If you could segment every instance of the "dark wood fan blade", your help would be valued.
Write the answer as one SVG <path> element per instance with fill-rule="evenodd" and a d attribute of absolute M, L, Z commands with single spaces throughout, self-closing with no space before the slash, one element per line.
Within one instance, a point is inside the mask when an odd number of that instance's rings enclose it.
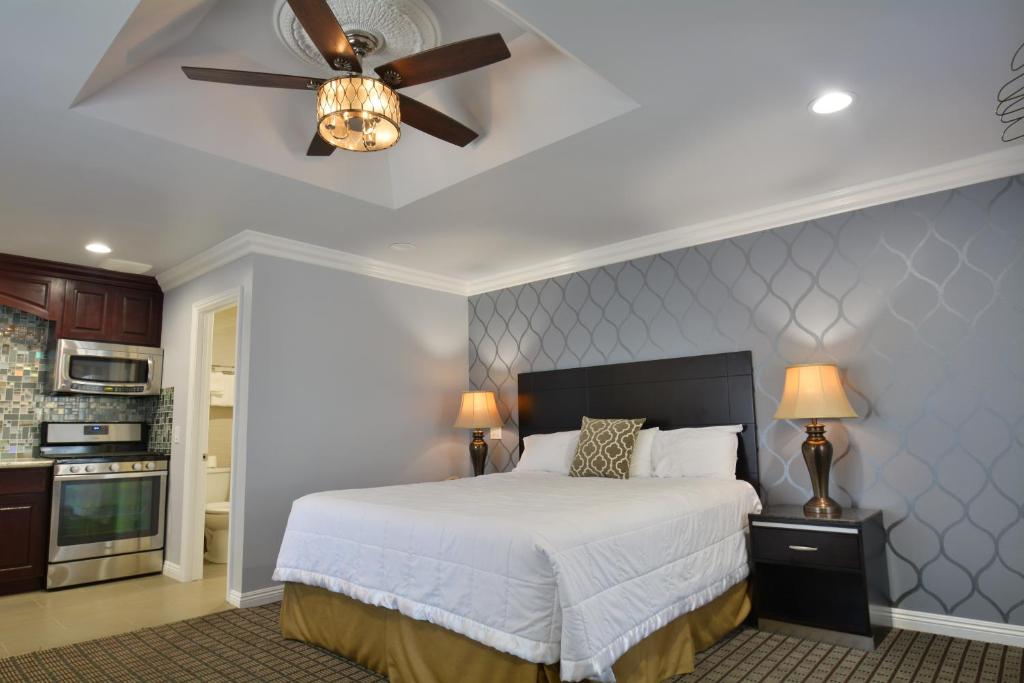
<path fill-rule="evenodd" d="M 402 88 L 440 79 L 482 67 L 509 58 L 511 54 L 501 35 L 496 33 L 449 44 L 404 57 L 379 66 L 375 69 L 383 81 L 393 88 Z"/>
<path fill-rule="evenodd" d="M 437 138 L 458 146 L 464 147 L 478 137 L 477 133 L 455 120 L 435 109 L 399 93 L 401 119 L 401 123 L 410 126 Z"/>
<path fill-rule="evenodd" d="M 307 152 L 307 156 L 311 156 L 322 157 L 329 156 L 335 151 L 336 147 L 325 142 L 317 131 L 311 141 Z"/>
<path fill-rule="evenodd" d="M 362 68 L 359 59 L 337 19 L 325 0 L 287 0 L 300 23 L 332 69 L 362 73 Z"/>
<path fill-rule="evenodd" d="M 231 84 L 266 87 L 306 90 L 316 90 L 325 79 L 307 77 L 223 69 L 182 66 L 182 70 L 189 79 L 196 80 Z"/>

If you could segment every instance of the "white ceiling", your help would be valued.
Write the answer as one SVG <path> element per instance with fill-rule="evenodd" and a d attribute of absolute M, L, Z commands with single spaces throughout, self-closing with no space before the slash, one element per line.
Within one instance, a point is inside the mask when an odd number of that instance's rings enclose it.
<path fill-rule="evenodd" d="M 397 149 L 369 156 L 338 152 L 328 159 L 308 160 L 302 155 L 312 133 L 312 107 L 302 93 L 195 83 L 172 75 L 180 64 L 311 74 L 310 67 L 286 50 L 273 31 L 274 0 L 187 0 L 153 5 L 132 0 L 15 0 L 4 5 L 0 33 L 0 251 L 81 263 L 99 263 L 81 247 L 94 238 L 109 242 L 118 258 L 145 262 L 162 271 L 243 230 L 255 230 L 464 280 L 478 280 L 601 247 L 799 200 L 1007 148 L 994 112 L 996 91 L 1010 78 L 1009 61 L 1024 34 L 1024 4 L 1016 0 L 861 0 L 855 3 L 744 0 L 702 1 L 535 0 L 427 0 L 438 16 L 443 42 L 500 30 L 514 55 L 506 62 L 414 93 L 484 132 L 480 142 L 460 151 L 407 128 Z M 851 110 L 831 117 L 814 117 L 805 108 L 811 97 L 833 86 L 853 90 L 858 98 Z M 233 106 L 249 113 L 236 129 L 223 127 Z M 413 242 L 417 250 L 399 253 L 387 249 L 391 242 Z"/>

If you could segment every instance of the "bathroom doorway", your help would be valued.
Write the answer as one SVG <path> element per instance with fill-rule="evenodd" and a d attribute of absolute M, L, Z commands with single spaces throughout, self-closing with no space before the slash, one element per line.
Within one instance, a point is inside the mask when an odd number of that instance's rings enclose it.
<path fill-rule="evenodd" d="M 202 539 L 203 567 L 203 580 L 220 575 L 226 579 L 226 567 L 229 555 L 230 493 L 233 448 L 237 331 L 237 306 L 233 305 L 213 312 L 211 348 L 209 371 L 209 405 L 207 414 L 206 445 L 202 458 L 205 468 L 205 495 L 202 499 L 204 506 L 204 531 Z"/>
<path fill-rule="evenodd" d="M 228 602 L 237 606 L 241 551 L 240 543 L 244 488 L 240 485 L 245 459 L 245 398 L 247 344 L 246 312 L 251 301 L 240 288 L 193 303 L 189 378 L 185 432 L 186 442 L 182 476 L 181 558 L 179 580 L 209 582 L 211 592 L 220 592 Z"/>

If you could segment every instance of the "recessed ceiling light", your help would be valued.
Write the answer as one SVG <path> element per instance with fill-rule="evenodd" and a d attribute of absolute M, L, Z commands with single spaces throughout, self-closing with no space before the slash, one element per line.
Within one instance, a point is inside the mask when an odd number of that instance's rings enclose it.
<path fill-rule="evenodd" d="M 390 246 L 391 249 L 399 252 L 408 251 L 415 249 L 415 245 L 411 243 L 401 242 L 391 243 Z"/>
<path fill-rule="evenodd" d="M 854 98 L 851 93 L 842 91 L 831 91 L 820 96 L 810 103 L 810 110 L 818 114 L 832 114 L 844 110 L 852 104 Z"/>
<path fill-rule="evenodd" d="M 86 245 L 85 249 L 93 253 L 102 254 L 108 254 L 112 251 L 110 247 L 105 244 L 98 242 L 94 242 Z"/>

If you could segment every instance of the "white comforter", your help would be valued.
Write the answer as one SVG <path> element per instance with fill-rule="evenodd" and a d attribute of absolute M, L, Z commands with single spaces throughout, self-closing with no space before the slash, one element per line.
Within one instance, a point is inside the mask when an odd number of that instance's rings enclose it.
<path fill-rule="evenodd" d="M 439 625 L 536 664 L 560 662 L 561 679 L 615 681 L 610 666 L 633 645 L 677 617 L 712 600 L 747 575 L 746 514 L 761 508 L 753 488 L 746 482 L 702 479 L 630 479 L 575 478 L 540 472 L 516 472 L 450 481 L 311 494 L 294 502 L 273 579 L 321 587 Z"/>

